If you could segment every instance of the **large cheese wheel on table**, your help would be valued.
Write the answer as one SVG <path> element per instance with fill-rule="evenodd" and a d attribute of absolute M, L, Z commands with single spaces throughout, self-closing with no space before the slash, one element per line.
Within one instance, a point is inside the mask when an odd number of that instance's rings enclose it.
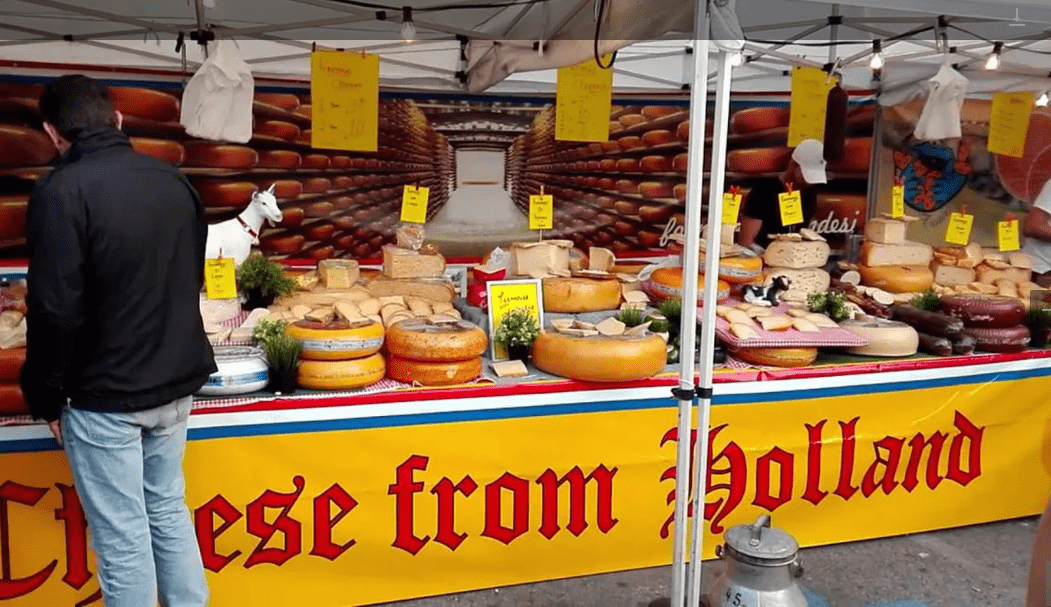
<path fill-rule="evenodd" d="M 0 349 L 0 384 L 9 384 L 17 383 L 19 379 L 21 369 L 25 360 L 25 347 L 21 348 Z"/>
<path fill-rule="evenodd" d="M 259 160 L 258 153 L 251 148 L 237 145 L 196 141 L 192 141 L 185 144 L 186 158 L 184 165 L 188 167 L 207 168 L 246 169 L 255 167 Z"/>
<path fill-rule="evenodd" d="M 5 384 L 0 386 L 0 416 L 13 416 L 29 414 L 29 410 L 25 402 L 20 386 L 16 384 Z"/>
<path fill-rule="evenodd" d="M 296 152 L 283 150 L 267 150 L 258 152 L 259 158 L 257 165 L 260 168 L 293 169 L 298 168 L 302 161 L 300 154 Z"/>
<path fill-rule="evenodd" d="M 739 110 L 732 115 L 730 121 L 730 128 L 732 132 L 740 134 L 759 132 L 788 126 L 790 118 L 790 107 L 756 107 Z"/>
<path fill-rule="evenodd" d="M 1025 304 L 1017 298 L 988 295 L 969 295 L 962 294 L 942 296 L 940 304 L 941 309 L 945 314 L 962 320 L 967 327 L 998 329 L 1010 328 L 1022 324 L 1026 316 Z"/>
<path fill-rule="evenodd" d="M 839 326 L 867 340 L 868 345 L 848 348 L 846 352 L 858 355 L 880 357 L 902 357 L 914 355 L 918 352 L 919 337 L 915 328 L 903 322 L 879 319 L 854 320 L 848 319 L 840 322 Z"/>
<path fill-rule="evenodd" d="M 390 326 L 387 331 L 386 350 L 392 355 L 409 360 L 438 362 L 463 361 L 481 356 L 488 346 L 488 339 L 484 331 L 476 325 L 467 321 L 461 321 L 454 323 L 430 324 L 422 320 L 412 319 L 398 322 Z"/>
<path fill-rule="evenodd" d="M 169 163 L 179 167 L 185 160 L 185 151 L 183 147 L 180 143 L 166 140 L 147 138 L 131 137 L 130 140 L 132 146 L 135 151 Z"/>
<path fill-rule="evenodd" d="M 255 126 L 255 133 L 259 135 L 273 137 L 289 141 L 295 141 L 299 135 L 301 131 L 297 125 L 282 121 L 268 120 L 259 122 Z"/>
<path fill-rule="evenodd" d="M 41 131 L 21 126 L 0 124 L 0 167 L 21 167 L 46 165 L 56 156 L 57 150 L 47 135 Z"/>
<path fill-rule="evenodd" d="M 748 363 L 756 365 L 789 368 L 796 368 L 808 366 L 815 361 L 818 353 L 817 348 L 740 348 L 729 352 L 731 356 Z"/>
<path fill-rule="evenodd" d="M 326 323 L 304 320 L 289 324 L 287 331 L 289 336 L 302 342 L 303 346 L 301 357 L 308 360 L 347 360 L 367 357 L 379 351 L 384 341 L 384 330 L 382 324 L 372 321 L 352 324 L 341 321 Z"/>
<path fill-rule="evenodd" d="M 125 115 L 161 122 L 175 121 L 179 119 L 180 108 L 178 99 L 169 93 L 150 89 L 131 87 L 109 87 L 109 95 L 114 109 Z"/>
<path fill-rule="evenodd" d="M 337 361 L 304 360 L 299 363 L 297 383 L 303 388 L 318 390 L 348 390 L 362 388 L 376 383 L 384 378 L 386 371 L 384 357 L 377 353 L 363 358 Z"/>
<path fill-rule="evenodd" d="M 749 174 L 759 174 L 781 172 L 787 168 L 791 158 L 792 150 L 788 148 L 754 148 L 734 150 L 729 152 L 726 159 L 728 171 Z"/>
<path fill-rule="evenodd" d="M 642 283 L 643 290 L 658 302 L 674 298 L 682 299 L 682 292 L 683 280 L 681 267 L 667 267 L 654 270 L 648 279 Z M 730 296 L 730 285 L 723 280 L 718 280 L 717 299 L 723 299 Z M 698 305 L 702 305 L 704 282 L 704 275 L 700 274 L 697 281 L 698 295 Z"/>
<path fill-rule="evenodd" d="M 545 310 L 558 313 L 577 313 L 619 309 L 622 293 L 620 282 L 617 278 L 605 279 L 601 278 L 561 277 L 543 279 L 542 285 Z"/>
<path fill-rule="evenodd" d="M 462 384 L 478 378 L 482 371 L 482 359 L 478 357 L 459 361 L 423 361 L 406 359 L 393 355 L 387 358 L 387 375 L 392 379 L 399 382 L 410 384 L 417 383 L 424 386 L 445 386 Z"/>
<path fill-rule="evenodd" d="M 911 266 L 870 266 L 859 264 L 858 270 L 861 277 L 861 282 L 864 286 L 875 287 L 893 293 L 913 293 L 926 291 L 932 287 L 934 280 L 934 274 L 927 265 Z"/>
<path fill-rule="evenodd" d="M 540 370 L 553 375 L 581 381 L 606 382 L 637 381 L 654 377 L 664 369 L 667 357 L 667 348 L 663 339 L 657 335 L 608 337 L 604 336 L 581 337 L 543 331 L 532 345 L 532 363 Z"/>
<path fill-rule="evenodd" d="M 963 334 L 972 337 L 976 340 L 975 350 L 998 353 L 1015 353 L 1025 351 L 1030 343 L 1031 335 L 1029 329 L 1023 325 L 1017 325 L 1012 327 L 998 328 L 966 327 Z"/>

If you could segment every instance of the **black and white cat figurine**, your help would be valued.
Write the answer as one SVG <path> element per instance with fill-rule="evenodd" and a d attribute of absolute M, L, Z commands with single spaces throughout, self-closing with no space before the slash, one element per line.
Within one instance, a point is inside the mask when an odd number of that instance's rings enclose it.
<path fill-rule="evenodd" d="M 781 294 L 790 289 L 791 281 L 787 276 L 776 276 L 769 285 L 746 285 L 744 288 L 744 301 L 751 304 L 766 307 L 773 307 L 779 305 Z"/>

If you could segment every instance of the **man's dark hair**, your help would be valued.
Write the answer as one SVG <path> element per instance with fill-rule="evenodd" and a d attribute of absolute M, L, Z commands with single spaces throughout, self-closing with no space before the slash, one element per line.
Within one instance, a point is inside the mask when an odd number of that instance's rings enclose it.
<path fill-rule="evenodd" d="M 39 99 L 39 107 L 44 120 L 51 124 L 63 138 L 70 142 L 74 141 L 85 131 L 109 127 L 116 127 L 116 119 L 108 88 L 103 83 L 83 75 L 66 75 L 52 81 L 46 85 Z"/>

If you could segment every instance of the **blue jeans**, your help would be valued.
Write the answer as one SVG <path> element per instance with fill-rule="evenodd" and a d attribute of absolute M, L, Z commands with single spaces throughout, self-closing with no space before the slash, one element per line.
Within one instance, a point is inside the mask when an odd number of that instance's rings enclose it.
<path fill-rule="evenodd" d="M 208 592 L 199 547 L 186 503 L 182 463 L 192 398 L 188 397 L 158 408 L 135 413 L 97 413 L 66 407 L 62 416 L 62 430 L 65 449 L 73 474 L 75 485 L 87 519 L 97 560 L 99 581 L 106 607 L 156 607 L 158 600 L 165 607 L 201 607 L 208 603 Z"/>

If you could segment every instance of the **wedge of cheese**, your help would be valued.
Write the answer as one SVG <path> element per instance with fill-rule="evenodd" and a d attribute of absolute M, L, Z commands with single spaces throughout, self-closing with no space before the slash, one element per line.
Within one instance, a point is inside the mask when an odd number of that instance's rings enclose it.
<path fill-rule="evenodd" d="M 904 244 L 906 240 L 907 223 L 905 221 L 881 217 L 877 217 L 868 221 L 865 228 L 865 239 L 874 243 L 887 244 Z"/>
<path fill-rule="evenodd" d="M 354 260 L 338 259 L 324 260 L 318 262 L 318 275 L 322 284 L 328 289 L 350 289 L 356 284 L 360 277 L 360 268 L 358 262 Z"/>
<path fill-rule="evenodd" d="M 913 266 L 928 265 L 933 259 L 933 248 L 925 244 L 908 241 L 901 244 L 882 244 L 869 241 L 865 241 L 860 248 L 859 259 L 860 264 L 870 266 Z"/>
<path fill-rule="evenodd" d="M 976 279 L 976 273 L 974 269 L 961 267 L 952 265 L 945 265 L 934 260 L 929 266 L 934 274 L 934 283 L 943 286 L 952 286 L 973 283 Z"/>
<path fill-rule="evenodd" d="M 444 258 L 438 255 L 423 254 L 419 252 L 390 245 L 383 247 L 383 263 L 382 272 L 384 276 L 394 279 L 435 278 L 442 276 L 445 272 L 446 264 Z"/>
<path fill-rule="evenodd" d="M 568 272 L 570 268 L 570 251 L 573 246 L 573 242 L 564 240 L 550 240 L 546 241 L 523 243 L 517 242 L 511 244 L 509 251 L 511 255 L 511 262 L 509 268 L 510 274 L 516 276 L 530 276 L 531 272 L 540 272 L 556 275 L 561 272 Z"/>
<path fill-rule="evenodd" d="M 827 262 L 830 252 L 830 248 L 827 242 L 821 241 L 799 241 L 775 240 L 769 244 L 763 256 L 763 260 L 767 266 L 797 269 L 822 267 Z"/>

